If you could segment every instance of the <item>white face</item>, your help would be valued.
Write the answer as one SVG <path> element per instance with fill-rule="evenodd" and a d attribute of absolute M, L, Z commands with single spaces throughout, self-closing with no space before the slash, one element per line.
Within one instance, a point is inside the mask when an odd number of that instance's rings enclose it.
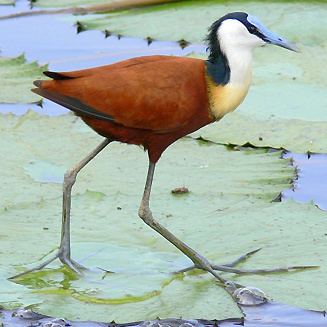
<path fill-rule="evenodd" d="M 217 32 L 217 36 L 219 40 L 221 49 L 226 55 L 230 50 L 237 51 L 237 49 L 242 50 L 251 50 L 256 47 L 265 45 L 267 43 L 255 35 L 250 33 L 244 25 L 239 21 L 235 19 L 228 19 L 223 21 Z"/>

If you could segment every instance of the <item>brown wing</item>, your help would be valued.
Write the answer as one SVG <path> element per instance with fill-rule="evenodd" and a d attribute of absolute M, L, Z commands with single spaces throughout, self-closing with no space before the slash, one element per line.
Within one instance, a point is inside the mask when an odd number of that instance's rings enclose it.
<path fill-rule="evenodd" d="M 124 126 L 140 129 L 145 129 L 160 132 L 175 130 L 187 124 L 196 117 L 198 110 L 207 110 L 207 95 L 205 77 L 205 66 L 203 60 L 168 56 L 151 56 L 135 58 L 111 65 L 67 73 L 56 73 L 48 72 L 47 75 L 57 80 L 35 82 L 39 88 L 33 91 L 72 110 L 81 115 L 85 115 L 111 121 Z"/>

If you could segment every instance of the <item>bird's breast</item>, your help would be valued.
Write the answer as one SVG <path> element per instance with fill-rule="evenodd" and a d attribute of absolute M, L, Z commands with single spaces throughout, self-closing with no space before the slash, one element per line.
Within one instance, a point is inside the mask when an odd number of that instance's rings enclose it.
<path fill-rule="evenodd" d="M 211 113 L 215 120 L 219 120 L 226 114 L 235 110 L 242 102 L 247 94 L 250 84 L 250 80 L 244 83 L 240 84 L 235 84 L 217 85 L 209 76 L 207 79 L 207 83 L 209 102 L 209 109 Z"/>

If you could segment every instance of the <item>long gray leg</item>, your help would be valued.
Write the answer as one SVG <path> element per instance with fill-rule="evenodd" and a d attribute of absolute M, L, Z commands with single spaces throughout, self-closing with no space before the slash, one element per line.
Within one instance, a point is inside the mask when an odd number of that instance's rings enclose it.
<path fill-rule="evenodd" d="M 59 248 L 58 256 L 61 262 L 65 264 L 74 271 L 77 272 L 83 267 L 71 259 L 70 232 L 70 221 L 71 199 L 71 191 L 74 184 L 76 180 L 77 174 L 98 154 L 112 141 L 106 138 L 101 144 L 94 149 L 91 153 L 72 168 L 67 171 L 64 178 L 63 189 L 62 217 L 61 240 Z"/>
<path fill-rule="evenodd" d="M 319 268 L 316 266 L 292 266 L 280 268 L 268 269 L 240 269 L 234 268 L 237 264 L 241 263 L 260 250 L 259 249 L 249 252 L 230 263 L 219 265 L 212 264 L 204 257 L 191 248 L 176 237 L 168 230 L 156 221 L 153 216 L 149 206 L 149 201 L 155 166 L 155 164 L 150 162 L 148 172 L 145 188 L 139 211 L 139 215 L 142 220 L 153 229 L 159 233 L 188 257 L 192 260 L 194 265 L 177 272 L 185 272 L 197 268 L 207 271 L 217 278 L 222 283 L 226 286 L 230 283 L 215 272 L 215 270 L 238 274 L 262 274 L 284 272 L 292 270 L 298 270 Z"/>
<path fill-rule="evenodd" d="M 72 168 L 67 171 L 64 177 L 63 190 L 62 215 L 61 240 L 58 252 L 50 258 L 43 263 L 35 267 L 24 272 L 11 277 L 9 278 L 11 279 L 22 276 L 26 274 L 31 272 L 40 270 L 58 258 L 62 263 L 66 265 L 72 270 L 78 274 L 84 267 L 79 264 L 71 259 L 70 232 L 70 221 L 71 199 L 71 191 L 76 179 L 77 174 L 98 154 L 113 140 L 105 139 L 87 156 L 76 165 Z"/>
<path fill-rule="evenodd" d="M 139 217 L 149 226 L 160 234 L 193 261 L 195 267 L 202 269 L 211 273 L 215 277 L 224 285 L 225 285 L 227 281 L 215 272 L 208 260 L 191 248 L 186 244 L 180 240 L 175 236 L 168 230 L 157 222 L 154 218 L 150 209 L 149 205 L 149 201 L 151 189 L 155 167 L 155 164 L 150 162 L 149 165 L 146 183 L 143 196 L 140 207 L 139 212 Z"/>

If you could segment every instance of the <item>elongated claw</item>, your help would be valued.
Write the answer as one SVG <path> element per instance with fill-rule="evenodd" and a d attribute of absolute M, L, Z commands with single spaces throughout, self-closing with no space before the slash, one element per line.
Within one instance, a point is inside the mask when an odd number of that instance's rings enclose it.
<path fill-rule="evenodd" d="M 309 269 L 316 269 L 320 266 L 313 265 L 303 266 L 305 265 L 298 266 L 294 266 L 282 267 L 267 269 L 243 269 L 233 268 L 237 265 L 244 262 L 257 252 L 261 250 L 261 248 L 257 249 L 249 252 L 241 256 L 235 260 L 230 263 L 220 265 L 210 264 L 213 270 L 243 275 L 248 274 L 266 274 L 286 272 L 302 270 Z M 182 269 L 175 273 L 184 273 L 190 271 L 194 269 L 200 269 L 202 268 L 195 265 Z"/>
<path fill-rule="evenodd" d="M 59 260 L 69 268 L 69 269 L 78 274 L 81 275 L 83 270 L 84 270 L 88 269 L 86 268 L 72 259 L 70 258 L 63 258 Z"/>
<path fill-rule="evenodd" d="M 243 255 L 238 258 L 230 263 L 226 264 L 221 265 L 223 266 L 228 267 L 233 267 L 242 262 L 244 262 L 249 258 L 256 253 L 262 249 L 260 248 L 258 248 Z"/>
<path fill-rule="evenodd" d="M 250 258 L 250 257 L 262 249 L 260 248 L 259 248 L 252 251 L 248 252 L 231 262 L 226 264 L 218 265 L 212 265 L 212 267 L 214 270 L 218 270 L 226 272 L 234 272 L 230 268 L 234 267 L 238 264 L 245 261 Z M 174 273 L 184 273 L 192 270 L 197 268 L 201 269 L 201 267 L 197 267 L 196 265 L 193 265 L 186 268 L 180 270 Z"/>
<path fill-rule="evenodd" d="M 212 265 L 212 268 L 215 270 L 232 273 L 239 274 L 267 274 L 274 273 L 289 272 L 293 270 L 296 271 L 296 270 L 315 269 L 319 268 L 319 266 L 312 265 L 304 266 L 297 266 L 281 267 L 269 269 L 237 269 L 229 266 L 223 265 Z"/>

